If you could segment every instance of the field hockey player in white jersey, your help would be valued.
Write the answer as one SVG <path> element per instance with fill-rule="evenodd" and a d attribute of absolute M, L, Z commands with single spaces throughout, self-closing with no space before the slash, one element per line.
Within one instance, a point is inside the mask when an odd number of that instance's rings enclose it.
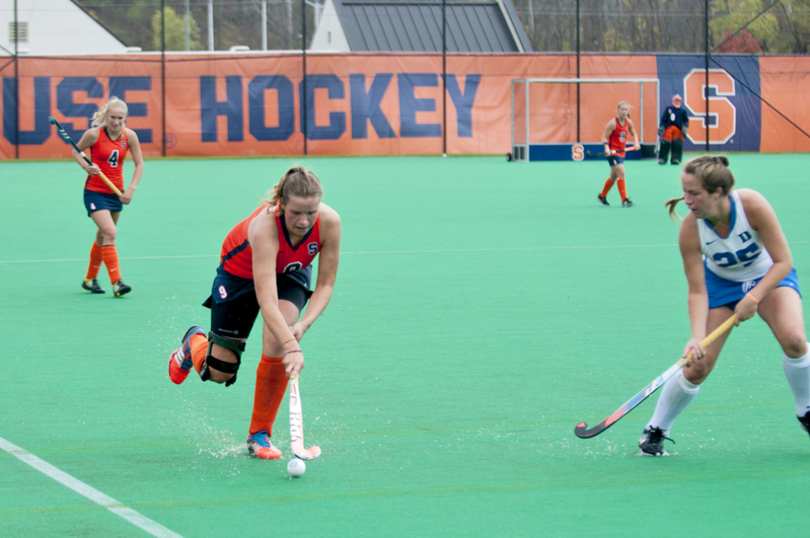
<path fill-rule="evenodd" d="M 735 181 L 725 156 L 702 156 L 684 164 L 681 177 L 684 196 L 666 201 L 671 217 L 678 218 L 674 208 L 682 199 L 690 211 L 681 224 L 679 243 L 688 284 L 688 310 L 691 327 L 691 338 L 684 349 L 683 358 L 691 352 L 693 359 L 664 385 L 653 416 L 646 427 L 639 442 L 642 454 L 656 456 L 666 455 L 663 445 L 675 420 L 691 402 L 714 367 L 730 331 L 704 349 L 699 342 L 733 314 L 737 314 L 737 325 L 758 313 L 769 326 L 783 351 L 782 364 L 795 401 L 796 414 L 803 428 L 810 433 L 810 356 L 797 277 L 789 247 L 774 210 L 760 193 L 749 189 L 733 190 Z"/>

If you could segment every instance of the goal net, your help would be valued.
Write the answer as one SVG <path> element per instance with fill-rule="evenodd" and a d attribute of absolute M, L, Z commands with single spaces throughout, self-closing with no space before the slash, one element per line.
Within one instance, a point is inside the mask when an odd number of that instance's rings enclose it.
<path fill-rule="evenodd" d="M 657 140 L 657 128 L 659 117 L 659 84 L 657 79 L 646 78 L 598 79 L 513 79 L 511 85 L 511 99 L 512 155 L 515 160 L 527 161 L 530 145 L 559 144 L 599 144 L 608 121 L 615 116 L 619 101 L 627 101 L 630 106 L 630 114 L 642 144 L 655 144 Z"/>

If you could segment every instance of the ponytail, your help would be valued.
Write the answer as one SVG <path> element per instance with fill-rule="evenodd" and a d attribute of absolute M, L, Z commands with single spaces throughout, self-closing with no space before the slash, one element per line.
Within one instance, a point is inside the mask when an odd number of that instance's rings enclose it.
<path fill-rule="evenodd" d="M 291 195 L 303 197 L 322 196 L 322 187 L 320 182 L 316 175 L 302 166 L 292 166 L 281 178 L 277 184 L 268 191 L 261 203 L 272 207 L 280 202 L 288 202 Z"/>

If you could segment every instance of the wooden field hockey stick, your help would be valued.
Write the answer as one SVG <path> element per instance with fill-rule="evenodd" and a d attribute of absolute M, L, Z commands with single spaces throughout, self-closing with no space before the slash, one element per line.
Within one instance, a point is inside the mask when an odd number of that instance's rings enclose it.
<path fill-rule="evenodd" d="M 691 350 L 688 355 L 680 359 L 666 371 L 629 400 L 611 415 L 592 428 L 588 428 L 587 423 L 581 422 L 575 428 L 575 435 L 580 438 L 590 438 L 600 434 L 631 411 L 652 394 L 687 364 L 691 359 L 692 355 Z M 735 323 L 737 319 L 736 312 L 703 340 L 701 342 L 701 347 L 705 348 L 712 344 L 716 339 L 730 329 Z"/>
<path fill-rule="evenodd" d="M 290 393 L 289 397 L 290 417 L 290 436 L 291 448 L 295 456 L 302 460 L 311 460 L 317 458 L 321 453 L 321 449 L 317 446 L 313 446 L 309 448 L 304 448 L 304 439 L 302 409 L 298 377 L 294 377 L 290 382 Z"/>
<path fill-rule="evenodd" d="M 80 150 L 68 134 L 55 118 L 49 116 L 49 121 L 56 126 L 61 136 L 67 140 L 75 150 L 84 160 L 87 164 L 92 166 L 93 164 L 83 151 Z M 103 172 L 99 171 L 98 175 L 113 192 L 120 198 L 122 198 L 122 193 L 106 176 Z"/>

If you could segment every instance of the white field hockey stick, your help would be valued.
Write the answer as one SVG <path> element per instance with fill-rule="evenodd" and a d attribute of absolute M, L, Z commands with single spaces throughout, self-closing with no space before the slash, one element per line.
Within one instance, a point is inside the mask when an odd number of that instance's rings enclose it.
<path fill-rule="evenodd" d="M 289 397 L 290 415 L 290 439 L 292 451 L 296 457 L 302 460 L 311 460 L 317 458 L 321 453 L 321 449 L 317 446 L 313 446 L 309 448 L 304 448 L 304 439 L 302 409 L 300 394 L 298 376 L 290 381 L 290 393 Z"/>
<path fill-rule="evenodd" d="M 87 164 L 92 166 L 92 163 L 85 153 L 80 150 L 57 120 L 52 117 L 49 117 L 49 121 L 56 126 L 61 136 L 66 139 Z M 116 195 L 120 198 L 123 196 L 121 191 L 109 180 L 103 172 L 99 171 L 98 175 Z"/>
<path fill-rule="evenodd" d="M 660 387 L 686 365 L 690 361 L 692 356 L 691 351 L 687 357 L 683 357 L 647 386 L 629 400 L 611 415 L 592 428 L 588 428 L 585 422 L 579 423 L 575 429 L 575 435 L 580 438 L 590 438 L 600 434 L 631 411 Z M 734 325 L 737 319 L 736 312 L 701 342 L 701 347 L 706 348 Z"/>

